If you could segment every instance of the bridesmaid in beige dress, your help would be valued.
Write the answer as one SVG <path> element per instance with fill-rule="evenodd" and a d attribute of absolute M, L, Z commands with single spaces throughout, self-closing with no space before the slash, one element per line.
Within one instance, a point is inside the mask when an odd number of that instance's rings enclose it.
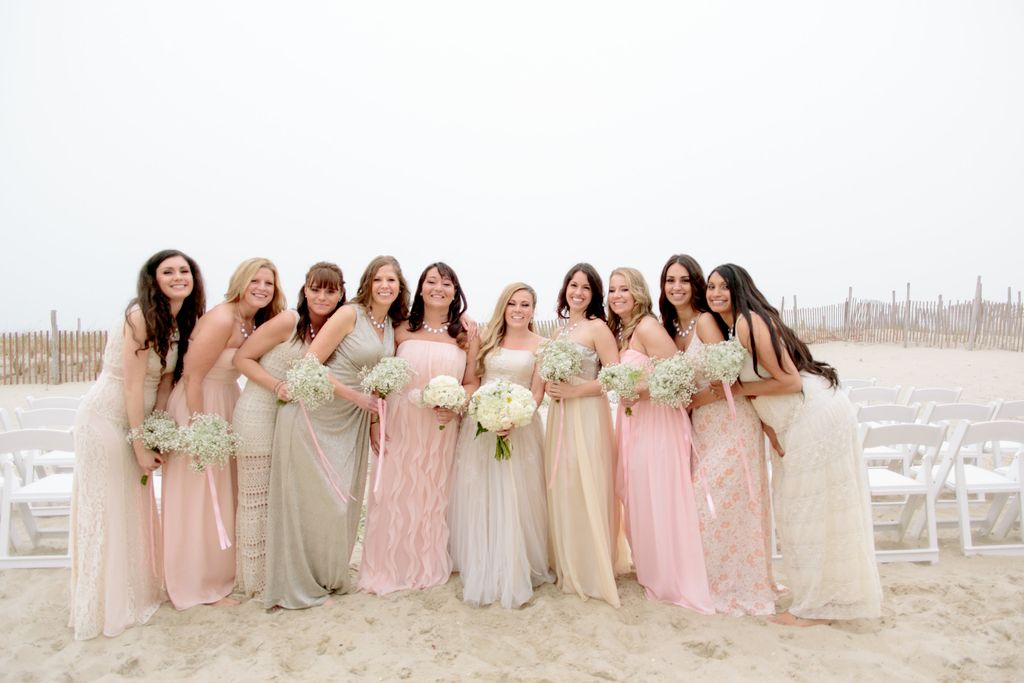
<path fill-rule="evenodd" d="M 238 604 L 229 597 L 234 585 L 235 567 L 234 528 L 235 498 L 235 465 L 207 468 L 206 473 L 198 474 L 191 470 L 187 453 L 176 453 L 164 466 L 162 509 L 164 524 L 164 557 L 167 591 L 174 606 L 180 610 L 200 604 Z M 184 372 L 168 401 L 168 411 L 180 425 L 187 425 L 194 414 L 201 413 L 217 414 L 230 422 L 240 392 L 232 360 L 237 349 L 261 323 L 277 315 L 284 307 L 284 297 L 279 287 L 276 267 L 266 258 L 253 258 L 242 262 L 232 275 L 224 301 L 202 317 L 197 324 L 184 359 Z"/>
<path fill-rule="evenodd" d="M 235 407 L 233 428 L 243 441 L 236 458 L 238 474 L 238 497 L 236 515 L 236 590 L 246 597 L 260 599 L 265 585 L 266 543 L 266 523 L 270 481 L 271 451 L 279 400 L 288 401 L 285 376 L 293 360 L 303 357 L 316 333 L 344 301 L 343 277 L 340 268 L 333 263 L 318 262 L 310 268 L 299 291 L 296 309 L 284 311 L 257 329 L 234 355 L 234 367 L 249 379 Z"/>
<path fill-rule="evenodd" d="M 109 335 L 101 374 L 79 405 L 74 426 L 76 461 L 71 512 L 70 624 L 76 640 L 117 635 L 129 627 L 146 623 L 166 598 L 161 557 L 161 538 L 152 483 L 143 487 L 141 479 L 161 466 L 163 456 L 145 448 L 140 439 L 127 443 L 128 430 L 139 427 L 148 413 L 164 407 L 173 382 L 182 372 L 177 340 L 180 333 L 182 350 L 186 349 L 188 336 L 205 307 L 202 279 L 194 260 L 177 250 L 164 250 L 151 257 L 139 272 L 137 295 Z"/>
<path fill-rule="evenodd" d="M 546 382 L 546 392 L 550 397 L 544 453 L 548 483 L 549 546 L 558 584 L 565 593 L 575 593 L 585 600 L 591 597 L 601 599 L 615 607 L 621 606 L 615 579 L 617 561 L 619 572 L 629 571 L 629 555 L 621 529 L 620 508 L 614 494 L 616 452 L 608 403 L 596 378 L 600 367 L 618 363 L 618 350 L 615 340 L 606 323 L 603 283 L 591 264 L 581 263 L 572 267 L 566 275 L 558 297 L 558 316 L 568 322 L 556 335 L 573 341 L 583 356 L 583 372 L 568 383 Z"/>
<path fill-rule="evenodd" d="M 381 255 L 372 261 L 362 275 L 354 302 L 342 306 L 326 321 L 309 348 L 329 370 L 335 389 L 335 400 L 309 413 L 309 425 L 299 406 L 290 403 L 279 408 L 273 443 L 267 529 L 267 561 L 264 606 L 296 609 L 325 604 L 332 593 L 347 593 L 351 588 L 349 564 L 356 539 L 365 486 L 369 449 L 378 445 L 377 398 L 360 392 L 359 369 L 375 365 L 382 357 L 394 355 L 394 326 L 404 321 L 408 313 L 408 288 L 395 258 Z"/>

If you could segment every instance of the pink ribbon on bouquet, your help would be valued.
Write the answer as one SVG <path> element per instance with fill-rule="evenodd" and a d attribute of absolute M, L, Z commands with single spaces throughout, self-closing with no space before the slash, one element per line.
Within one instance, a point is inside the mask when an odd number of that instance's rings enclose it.
<path fill-rule="evenodd" d="M 551 475 L 548 486 L 550 490 L 553 486 L 556 478 L 564 433 L 565 415 L 565 408 L 564 404 L 560 404 L 560 401 L 555 401 L 560 405 L 559 416 L 559 428 L 554 455 Z"/>
<path fill-rule="evenodd" d="M 387 404 L 385 399 L 377 397 L 379 417 L 380 431 L 378 460 L 373 491 L 376 494 L 379 490 L 386 447 L 386 430 Z"/>
<path fill-rule="evenodd" d="M 225 550 L 231 547 L 232 544 L 223 521 L 217 490 L 214 482 L 212 469 L 208 466 L 206 469 L 206 475 L 211 496 L 216 526 L 221 550 Z"/>
<path fill-rule="evenodd" d="M 159 523 L 157 518 L 155 506 L 155 490 L 153 486 L 154 477 L 151 472 L 148 479 L 149 517 L 149 526 L 150 564 L 153 576 L 159 579 L 159 572 L 157 567 L 155 538 L 156 534 L 156 528 Z"/>
<path fill-rule="evenodd" d="M 724 381 L 722 383 L 726 400 L 729 406 L 731 417 L 736 418 L 736 411 L 734 398 L 731 389 L 731 384 Z"/>
<path fill-rule="evenodd" d="M 706 469 L 704 463 L 697 450 L 692 438 L 691 424 L 685 408 L 679 407 L 683 420 L 683 426 L 684 452 L 688 451 L 692 451 L 694 457 L 697 461 L 700 474 L 701 481 L 709 511 L 713 519 L 717 518 L 716 511 L 710 491 Z"/>
<path fill-rule="evenodd" d="M 340 489 L 336 482 L 337 475 L 323 451 L 316 436 L 306 408 L 303 401 L 299 400 L 298 402 L 316 453 L 319 459 L 327 480 L 338 496 L 340 500 L 344 501 L 348 498 L 353 501 L 357 500 L 350 493 L 344 492 Z"/>
<path fill-rule="evenodd" d="M 625 411 L 623 408 L 618 421 L 621 436 L 620 459 L 620 465 L 622 473 L 622 477 L 623 489 L 619 497 L 624 501 L 628 500 L 629 492 L 629 456 L 631 449 L 631 434 L 630 417 L 626 415 Z"/>

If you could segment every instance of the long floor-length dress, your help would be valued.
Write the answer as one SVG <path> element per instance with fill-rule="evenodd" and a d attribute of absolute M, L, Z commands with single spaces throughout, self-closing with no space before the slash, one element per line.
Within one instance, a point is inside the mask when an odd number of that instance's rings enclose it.
<path fill-rule="evenodd" d="M 771 536 L 769 491 L 761 421 L 748 398 L 736 396 L 734 400 L 736 413 L 734 417 L 726 401 L 718 401 L 695 408 L 692 417 L 694 457 L 692 475 L 711 596 L 716 612 L 734 615 L 769 615 L 775 613 L 775 594 L 771 571 L 770 540 Z M 686 354 L 696 361 L 704 345 L 695 330 Z M 709 384 L 698 370 L 697 389 L 705 389 Z"/>
<path fill-rule="evenodd" d="M 616 561 L 622 553 L 620 506 L 615 497 L 614 482 L 616 463 L 616 448 L 607 398 L 602 395 L 549 401 L 545 446 L 545 467 L 549 481 L 554 471 L 554 479 L 547 492 L 551 558 L 558 584 L 565 593 L 577 593 L 581 598 L 599 598 L 616 607 L 621 606 L 615 579 Z M 571 383 L 596 379 L 600 366 L 597 351 L 577 343 L 583 362 L 582 372 Z"/>
<path fill-rule="evenodd" d="M 873 618 L 880 616 L 881 590 L 874 550 L 873 530 L 865 492 L 865 482 L 856 435 L 855 412 L 845 395 L 816 375 L 802 374 L 803 393 L 757 397 L 751 401 L 760 418 L 775 430 L 785 455 L 782 459 L 773 453 L 772 489 L 777 533 L 783 557 L 786 584 L 792 589 L 793 601 L 789 610 L 794 616 L 811 619 Z M 759 380 L 749 354 L 740 377 L 743 382 Z"/>
<path fill-rule="evenodd" d="M 176 453 L 169 458 L 163 467 L 162 513 L 164 526 L 164 558 L 167 592 L 174 606 L 180 610 L 200 604 L 213 603 L 229 595 L 233 590 L 235 574 L 235 467 L 233 462 L 222 466 L 207 467 L 206 473 L 195 473 L 190 466 L 190 456 L 185 453 Z M 230 423 L 240 391 L 238 381 L 239 374 L 232 364 L 235 348 L 229 348 L 222 351 L 202 382 L 203 413 L 219 415 Z M 168 412 L 181 425 L 187 425 L 191 417 L 187 403 L 184 383 L 178 382 L 168 400 Z M 216 518 L 219 514 L 230 547 L 221 548 Z"/>
<path fill-rule="evenodd" d="M 71 567 L 69 623 L 76 639 L 88 639 L 99 635 L 116 636 L 130 626 L 146 623 L 166 598 L 163 586 L 160 526 L 155 504 L 153 484 L 143 487 L 140 482 L 144 473 L 137 463 L 132 447 L 126 440 L 129 429 L 125 400 L 123 366 L 123 318 L 110 332 L 104 353 L 102 373 L 78 406 L 74 429 L 76 462 L 73 484 L 70 543 Z M 147 365 L 144 383 L 144 408 L 147 415 L 153 408 L 162 373 L 174 372 L 178 345 L 172 343 L 162 370 L 157 352 L 151 348 L 147 351 Z"/>
<path fill-rule="evenodd" d="M 294 610 L 322 604 L 330 594 L 349 592 L 351 585 L 349 565 L 357 534 L 366 479 L 370 432 L 370 414 L 351 402 L 337 397 L 333 401 L 311 411 L 304 411 L 300 405 L 290 403 L 279 408 L 272 450 L 271 479 L 267 523 L 267 573 L 263 602 L 268 608 L 277 605 Z M 344 385 L 359 390 L 359 372 L 362 367 L 372 368 L 381 358 L 394 354 L 394 330 L 388 325 L 382 342 L 362 307 L 357 306 L 355 326 L 328 359 L 326 365 L 333 376 Z M 327 462 L 326 468 L 317 449 L 317 444 Z"/>
<path fill-rule="evenodd" d="M 245 385 L 235 407 L 232 427 L 242 440 L 236 457 L 238 484 L 236 519 L 236 590 L 249 598 L 259 598 L 265 586 L 266 542 L 266 524 L 270 482 L 271 451 L 278 406 L 278 396 L 251 379 Z M 284 379 L 292 361 L 303 356 L 308 349 L 308 343 L 294 340 L 294 327 L 289 338 L 264 354 L 258 362 L 269 374 L 279 379 Z M 292 310 L 297 324 L 299 314 Z"/>
<path fill-rule="evenodd" d="M 452 422 L 441 431 L 433 409 L 417 405 L 416 400 L 427 382 L 438 375 L 449 375 L 461 381 L 466 367 L 466 353 L 455 344 L 410 338 L 399 345 L 396 355 L 407 360 L 416 373 L 405 390 L 388 397 L 388 443 L 385 457 L 375 467 L 382 467 L 380 490 L 368 494 L 367 518 L 358 588 L 367 592 L 382 594 L 404 589 L 422 589 L 446 583 L 451 573 L 451 560 L 448 550 L 449 532 L 447 518 L 451 474 L 459 422 Z"/>
<path fill-rule="evenodd" d="M 552 580 L 548 564 L 545 480 L 543 469 L 543 428 L 538 415 L 531 423 L 512 430 L 509 436 L 512 457 L 501 462 L 494 458 L 496 436 L 490 433 L 476 434 L 476 421 L 463 419 L 458 438 L 449 516 L 453 565 L 462 577 L 464 602 L 483 606 L 498 601 L 506 608 L 517 608 L 531 599 L 534 587 Z M 486 357 L 483 384 L 493 379 L 505 379 L 530 388 L 535 360 L 533 352 L 498 347 Z"/>
<path fill-rule="evenodd" d="M 641 399 L 632 406 L 632 416 L 626 416 L 620 403 L 617 419 L 620 464 L 617 485 L 624 506 L 626 531 L 638 580 L 649 599 L 673 603 L 706 614 L 715 612 L 709 590 L 690 469 L 690 449 L 684 439 L 686 412 Z M 630 347 L 621 354 L 621 362 L 643 367 L 649 366 L 650 357 Z"/>

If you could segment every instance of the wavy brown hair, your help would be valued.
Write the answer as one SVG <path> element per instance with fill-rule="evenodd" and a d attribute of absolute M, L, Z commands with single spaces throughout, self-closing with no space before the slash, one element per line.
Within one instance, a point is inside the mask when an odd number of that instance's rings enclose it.
<path fill-rule="evenodd" d="M 674 305 L 670 303 L 665 292 L 669 267 L 677 264 L 683 267 L 689 275 L 691 288 L 691 299 L 693 307 L 698 313 L 709 312 L 706 296 L 706 282 L 701 268 L 694 258 L 685 254 L 677 254 L 670 257 L 663 267 L 660 277 L 660 294 L 658 302 L 662 325 L 674 340 L 679 334 L 676 325 L 678 321 L 678 313 Z"/>
<path fill-rule="evenodd" d="M 129 314 L 136 306 L 140 309 L 145 323 L 145 341 L 140 351 L 153 348 L 159 357 L 161 368 L 166 369 L 166 358 L 170 348 L 172 335 L 176 330 L 179 336 L 177 360 L 173 373 L 173 382 L 177 382 L 181 377 L 185 355 L 188 349 L 189 338 L 199 317 L 205 313 L 205 291 L 201 273 L 196 261 L 179 250 L 167 249 L 152 255 L 143 265 L 138 274 L 136 295 L 125 309 L 125 319 L 130 328 L 136 331 Z M 193 285 L 192 291 L 182 304 L 177 316 L 171 316 L 170 302 L 161 290 L 156 280 L 156 272 L 162 263 L 171 257 L 181 257 L 186 261 L 192 273 Z"/>
<path fill-rule="evenodd" d="M 490 320 L 487 325 L 482 338 L 477 358 L 476 372 L 478 377 L 483 377 L 485 370 L 485 358 L 493 351 L 499 347 L 506 334 L 507 328 L 505 317 L 505 311 L 509 301 L 515 293 L 521 290 L 528 291 L 533 299 L 534 310 L 536 310 L 537 295 L 534 289 L 526 283 L 520 282 L 514 282 L 505 287 L 499 296 Z M 527 328 L 531 331 L 535 331 L 532 317 Z"/>
<path fill-rule="evenodd" d="M 343 273 L 339 266 L 330 262 L 323 261 L 315 263 L 307 272 L 303 284 L 299 291 L 296 308 L 299 316 L 293 341 L 300 342 L 305 339 L 306 331 L 311 327 L 311 321 L 308 304 L 305 294 L 305 287 L 319 287 L 339 291 L 340 297 L 335 311 L 345 303 L 346 299 Z"/>
<path fill-rule="evenodd" d="M 389 308 L 387 315 L 391 318 L 393 327 L 397 326 L 408 318 L 409 310 L 409 289 L 397 259 L 388 255 L 382 255 L 376 257 L 368 264 L 360 278 L 358 289 L 353 302 L 359 304 L 368 312 L 372 303 L 372 285 L 374 276 L 381 267 L 389 265 L 393 267 L 399 282 L 399 294 Z"/>
<path fill-rule="evenodd" d="M 640 272 L 633 268 L 622 267 L 614 269 L 609 278 L 609 288 L 612 276 L 619 275 L 624 278 L 631 294 L 634 299 L 634 304 L 629 321 L 624 321 L 608 307 L 608 323 L 612 332 L 616 337 L 620 351 L 627 348 L 632 335 L 639 322 L 647 315 L 653 315 L 652 308 L 652 299 L 645 280 Z"/>
<path fill-rule="evenodd" d="M 462 323 L 462 316 L 467 308 L 467 300 L 456 273 L 450 266 L 443 262 L 436 262 L 427 266 L 422 272 L 417 284 L 408 316 L 408 326 L 410 331 L 415 332 L 423 327 L 425 303 L 422 294 L 423 284 L 430 270 L 436 268 L 441 278 L 449 279 L 455 287 L 455 293 L 452 301 L 449 306 L 446 321 L 448 325 L 447 334 L 456 341 L 459 348 L 465 350 L 468 346 L 468 335 Z"/>
<path fill-rule="evenodd" d="M 563 283 L 558 295 L 556 309 L 557 317 L 566 321 L 569 316 L 569 305 L 567 299 L 567 288 L 571 280 L 578 272 L 582 272 L 586 277 L 592 293 L 592 298 L 585 312 L 585 319 L 599 319 L 608 322 L 604 308 L 604 292 L 603 283 L 596 269 L 590 263 L 580 262 L 571 267 L 563 279 Z"/>

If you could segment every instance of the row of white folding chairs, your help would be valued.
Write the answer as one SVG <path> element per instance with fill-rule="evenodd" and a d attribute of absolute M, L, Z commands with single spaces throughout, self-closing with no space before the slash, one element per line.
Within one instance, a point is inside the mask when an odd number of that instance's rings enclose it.
<path fill-rule="evenodd" d="M 962 388 L 951 388 L 929 387 L 922 388 L 904 387 L 900 385 L 890 386 L 876 386 L 873 380 L 842 380 L 841 385 L 851 402 L 855 404 L 917 404 L 922 405 L 929 402 L 944 403 L 955 403 L 960 401 L 963 392 Z"/>

